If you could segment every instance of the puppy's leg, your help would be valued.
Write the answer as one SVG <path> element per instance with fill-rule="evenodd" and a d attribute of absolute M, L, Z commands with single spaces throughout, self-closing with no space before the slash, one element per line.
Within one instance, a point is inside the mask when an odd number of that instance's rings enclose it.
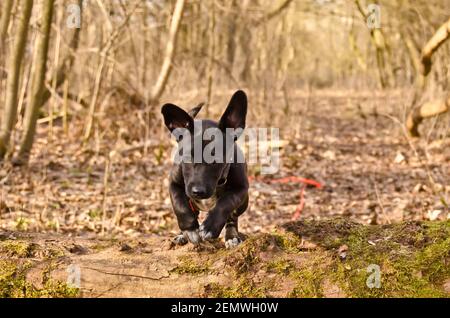
<path fill-rule="evenodd" d="M 237 209 L 244 198 L 245 198 L 247 189 L 241 188 L 233 192 L 229 192 L 224 196 L 219 198 L 215 206 L 208 214 L 202 225 L 200 227 L 200 237 L 204 240 L 212 240 L 217 238 L 220 234 L 222 230 L 225 226 L 233 211 Z"/>
<path fill-rule="evenodd" d="M 225 244 L 226 248 L 232 248 L 238 245 L 243 241 L 240 237 L 238 230 L 238 217 L 242 214 L 244 213 L 248 206 L 248 196 L 247 196 L 242 205 L 231 214 L 227 221 L 225 228 Z"/>
<path fill-rule="evenodd" d="M 174 237 L 172 241 L 177 245 L 184 245 L 188 243 L 188 239 L 186 238 L 182 232 L 180 233 L 176 236 Z"/>
<path fill-rule="evenodd" d="M 245 164 L 235 164 L 230 166 L 230 169 L 228 173 L 227 184 L 226 190 L 219 196 L 215 206 L 208 214 L 208 215 L 200 227 L 200 235 L 203 240 L 208 240 L 217 238 L 226 224 L 233 211 L 238 211 L 238 216 L 243 213 L 242 209 L 238 209 L 247 201 L 248 202 L 248 189 L 249 187 Z"/>
<path fill-rule="evenodd" d="M 187 240 L 196 245 L 200 243 L 201 239 L 199 234 L 198 213 L 192 211 L 189 204 L 189 200 L 184 191 L 184 188 L 173 182 L 170 185 L 169 189 L 172 206 L 178 222 L 179 227 L 185 240 Z M 180 243 L 184 243 L 184 241 L 179 234 L 176 238 Z"/>
<path fill-rule="evenodd" d="M 225 227 L 225 244 L 226 248 L 231 248 L 236 246 L 240 244 L 242 241 L 239 236 L 238 227 L 238 217 L 235 216 L 234 211 L 233 213 L 228 220 Z"/>

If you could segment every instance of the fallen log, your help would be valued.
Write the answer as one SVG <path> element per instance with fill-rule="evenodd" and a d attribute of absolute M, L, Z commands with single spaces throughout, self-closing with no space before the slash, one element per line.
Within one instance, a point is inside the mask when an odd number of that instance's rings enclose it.
<path fill-rule="evenodd" d="M 278 226 L 276 231 L 249 235 L 242 244 L 231 250 L 226 250 L 222 241 L 206 243 L 197 248 L 190 245 L 174 246 L 168 237 L 155 235 L 136 238 L 124 237 L 120 239 L 107 237 L 87 238 L 51 233 L 24 233 L 16 232 L 0 233 L 0 297 L 448 297 L 450 293 L 450 221 L 417 222 L 413 221 L 387 225 L 363 225 L 341 218 L 325 220 L 294 221 Z"/>

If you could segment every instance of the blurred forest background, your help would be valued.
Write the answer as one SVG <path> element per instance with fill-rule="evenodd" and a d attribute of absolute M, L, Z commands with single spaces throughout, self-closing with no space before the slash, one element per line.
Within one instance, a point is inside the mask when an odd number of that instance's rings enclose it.
<path fill-rule="evenodd" d="M 234 90 L 241 88 L 249 94 L 249 127 L 279 127 L 282 144 L 282 167 L 276 175 L 258 180 L 259 167 L 251 166 L 251 209 L 242 218 L 242 231 L 249 233 L 268 230 L 292 218 L 301 203 L 301 217 L 317 219 L 343 215 L 362 223 L 384 224 L 405 220 L 426 220 L 447 219 L 449 215 L 450 189 L 449 93 L 450 85 L 450 0 L 444 0 L 275 0 L 150 0 L 2 0 L 0 15 L 0 229 L 9 230 L 139 236 L 147 233 L 174 234 L 177 228 L 168 197 L 167 180 L 172 145 L 160 114 L 160 105 L 168 101 L 189 109 L 201 102 L 207 103 L 200 116 L 218 118 Z M 307 177 L 325 184 L 323 189 L 306 188 L 294 183 L 270 183 L 270 179 L 287 176 Z M 379 14 L 372 9 L 378 4 Z"/>

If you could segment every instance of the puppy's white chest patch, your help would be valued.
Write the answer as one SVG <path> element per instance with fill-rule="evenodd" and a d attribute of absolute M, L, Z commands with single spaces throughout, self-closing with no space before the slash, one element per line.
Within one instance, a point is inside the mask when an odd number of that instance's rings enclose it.
<path fill-rule="evenodd" d="M 209 211 L 214 208 L 217 202 L 217 198 L 215 195 L 210 198 L 206 199 L 194 200 L 194 203 L 197 208 L 201 211 L 205 212 Z"/>

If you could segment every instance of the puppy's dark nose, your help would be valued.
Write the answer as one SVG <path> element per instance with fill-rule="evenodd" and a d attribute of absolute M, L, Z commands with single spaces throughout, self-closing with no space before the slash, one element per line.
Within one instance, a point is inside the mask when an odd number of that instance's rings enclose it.
<path fill-rule="evenodd" d="M 192 195 L 196 198 L 203 199 L 207 198 L 208 194 L 205 187 L 199 186 L 193 186 L 191 190 L 192 191 Z"/>

